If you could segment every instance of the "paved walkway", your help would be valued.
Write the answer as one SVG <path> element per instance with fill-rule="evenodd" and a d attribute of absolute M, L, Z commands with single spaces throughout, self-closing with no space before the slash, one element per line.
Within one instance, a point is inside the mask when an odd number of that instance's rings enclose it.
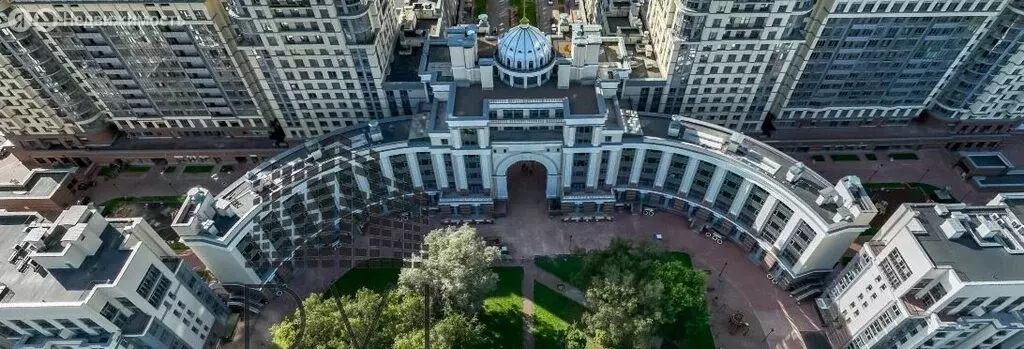
<path fill-rule="evenodd" d="M 586 306 L 585 292 L 573 286 L 556 276 L 536 266 L 531 259 L 524 267 L 527 270 L 531 270 L 536 281 L 544 285 L 579 304 Z"/>
<path fill-rule="evenodd" d="M 893 153 L 914 153 L 920 158 L 916 160 L 903 160 L 889 161 L 889 152 L 873 152 L 869 151 L 821 153 L 826 157 L 826 161 L 815 161 L 811 158 L 818 153 L 789 153 L 792 157 L 803 162 L 833 183 L 843 176 L 853 174 L 859 176 L 863 182 L 881 183 L 886 182 L 923 182 L 942 188 L 948 185 L 956 197 L 965 202 L 979 204 L 987 202 L 994 196 L 995 192 L 981 192 L 964 180 L 953 166 L 956 160 L 955 155 L 943 149 L 925 149 L 913 151 L 893 151 Z M 861 161 L 831 161 L 827 154 L 852 154 L 861 156 Z M 878 160 L 868 160 L 863 156 L 869 153 L 875 153 Z"/>
<path fill-rule="evenodd" d="M 536 268 L 530 268 L 529 265 L 524 265 L 524 275 L 521 286 L 521 291 L 523 298 L 523 305 L 522 310 L 524 322 L 523 337 L 523 342 L 522 347 L 525 349 L 533 349 L 535 345 L 534 330 L 535 332 L 534 319 L 534 310 L 535 306 L 534 299 L 534 288 Z"/>
<path fill-rule="evenodd" d="M 220 171 L 221 165 L 215 166 L 212 172 L 204 173 L 183 173 L 185 165 L 177 165 L 173 173 L 162 173 L 166 166 L 154 166 L 150 171 L 143 173 L 122 172 L 119 176 L 112 179 L 107 179 L 97 175 L 96 179 L 97 184 L 85 194 L 95 202 L 101 203 L 116 197 L 169 196 L 185 195 L 190 188 L 197 186 L 205 187 L 214 193 L 218 193 L 228 185 L 232 183 L 247 171 L 252 168 L 253 164 L 238 164 L 232 165 L 234 170 L 229 173 Z"/>

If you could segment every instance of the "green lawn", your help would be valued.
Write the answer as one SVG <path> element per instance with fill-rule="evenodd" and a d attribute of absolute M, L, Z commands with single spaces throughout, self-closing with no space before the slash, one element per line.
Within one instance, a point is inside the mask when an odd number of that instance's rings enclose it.
<path fill-rule="evenodd" d="M 860 157 L 858 155 L 854 154 L 831 154 L 830 157 L 832 161 L 842 162 L 843 161 L 860 161 Z"/>
<path fill-rule="evenodd" d="M 481 348 L 496 348 L 511 349 L 522 348 L 523 323 L 522 312 L 523 298 L 521 292 L 521 287 L 524 270 L 520 267 L 500 267 L 494 269 L 499 277 L 496 289 L 487 295 L 484 301 L 483 312 L 479 317 L 485 328 L 484 339 L 483 337 Z"/>
<path fill-rule="evenodd" d="M 825 161 L 825 157 L 822 155 L 813 155 L 812 158 L 812 160 L 817 161 Z"/>
<path fill-rule="evenodd" d="M 120 207 L 128 203 L 136 202 L 149 203 L 172 203 L 180 206 L 185 200 L 185 196 L 149 196 L 147 197 L 120 197 L 111 199 L 101 204 L 102 209 L 101 213 L 104 217 L 110 215 L 117 211 Z"/>
<path fill-rule="evenodd" d="M 699 325 L 699 326 L 695 331 L 696 335 L 683 340 L 683 348 L 711 349 L 716 348 L 713 335 L 709 323 L 706 322 Z"/>
<path fill-rule="evenodd" d="M 914 153 L 893 153 L 891 154 L 890 155 L 891 159 L 896 160 L 919 160 L 918 156 Z"/>
<path fill-rule="evenodd" d="M 487 0 L 474 0 L 474 16 L 478 16 L 481 14 L 485 14 L 487 10 Z"/>
<path fill-rule="evenodd" d="M 864 155 L 867 160 L 873 160 L 871 161 L 877 160 L 877 156 L 873 153 L 869 153 Z"/>
<path fill-rule="evenodd" d="M 213 165 L 190 165 L 183 168 L 183 173 L 209 173 L 213 171 L 214 167 Z"/>
<path fill-rule="evenodd" d="M 142 173 L 147 172 L 152 168 L 151 166 L 143 165 L 129 165 L 122 168 L 126 172 Z"/>
<path fill-rule="evenodd" d="M 397 283 L 401 265 L 401 260 L 372 260 L 364 262 L 342 275 L 331 287 L 330 295 L 354 295 L 360 288 L 366 288 L 378 293 L 382 292 L 392 285 Z"/>
<path fill-rule="evenodd" d="M 536 0 L 509 0 L 509 7 L 517 9 L 517 18 L 512 19 L 513 23 L 518 23 L 519 20 L 524 17 L 528 20 L 530 24 L 537 27 L 543 26 L 537 22 L 537 11 Z"/>
<path fill-rule="evenodd" d="M 954 197 L 948 200 L 940 200 L 937 195 L 936 191 L 942 189 L 933 185 L 924 183 L 913 183 L 891 182 L 883 182 L 881 183 L 865 183 L 863 184 L 869 193 L 873 190 L 887 189 L 890 190 L 915 190 L 920 192 L 934 201 L 942 203 L 958 203 L 961 201 Z"/>
<path fill-rule="evenodd" d="M 117 168 L 116 168 L 112 166 L 106 166 L 108 167 L 104 167 L 99 170 L 99 175 L 108 178 L 113 178 L 117 176 L 118 172 Z"/>
<path fill-rule="evenodd" d="M 582 289 L 583 280 L 579 280 L 578 275 L 583 267 L 583 259 L 582 255 L 574 254 L 568 255 L 538 256 L 535 259 L 535 265 L 544 270 L 556 276 L 567 283 Z"/>
<path fill-rule="evenodd" d="M 534 283 L 534 301 L 535 305 L 534 316 L 535 340 L 536 348 L 559 348 L 564 346 L 563 339 L 563 332 L 568 329 L 571 323 L 580 321 L 586 309 L 581 305 L 570 299 L 563 296 L 556 291 L 540 283 Z"/>

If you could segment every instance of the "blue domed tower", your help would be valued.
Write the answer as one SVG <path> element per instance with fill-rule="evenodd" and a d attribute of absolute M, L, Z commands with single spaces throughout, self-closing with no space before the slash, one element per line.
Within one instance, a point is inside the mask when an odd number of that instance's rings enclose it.
<path fill-rule="evenodd" d="M 538 29 L 525 22 L 510 29 L 499 37 L 496 60 L 498 69 L 499 79 L 513 87 L 527 88 L 541 85 L 547 82 L 551 77 L 555 59 L 553 49 L 550 38 Z"/>

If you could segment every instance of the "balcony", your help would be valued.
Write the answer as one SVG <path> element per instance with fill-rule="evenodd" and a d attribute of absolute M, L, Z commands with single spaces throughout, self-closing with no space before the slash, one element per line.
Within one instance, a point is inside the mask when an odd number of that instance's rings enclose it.
<path fill-rule="evenodd" d="M 920 317 L 929 315 L 927 310 L 928 306 L 924 305 L 922 301 L 908 296 L 902 296 L 901 299 L 907 311 L 911 316 L 915 316 Z"/>

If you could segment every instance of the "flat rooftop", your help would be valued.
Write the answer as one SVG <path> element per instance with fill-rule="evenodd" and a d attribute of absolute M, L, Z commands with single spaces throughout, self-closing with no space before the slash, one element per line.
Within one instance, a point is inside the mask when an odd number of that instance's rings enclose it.
<path fill-rule="evenodd" d="M 387 81 L 406 82 L 419 82 L 419 67 L 423 49 L 420 47 L 415 47 L 411 49 L 412 53 L 407 55 L 399 54 L 399 49 L 397 44 L 392 56 L 392 61 L 390 65 L 390 72 L 387 77 Z"/>
<path fill-rule="evenodd" d="M 936 266 L 945 265 L 950 266 L 955 269 L 960 277 L 966 281 L 1015 281 L 1024 280 L 1024 255 L 1009 254 L 1002 246 L 982 247 L 967 233 L 956 239 L 947 239 L 939 226 L 946 220 L 938 216 L 931 204 L 912 206 L 920 214 L 919 218 L 928 234 L 914 236 L 925 252 Z M 1002 208 L 979 207 L 968 207 L 964 211 L 973 214 L 1007 212 Z M 1010 203 L 1011 206 L 1017 205 L 1018 210 L 1023 207 L 1024 202 Z"/>
<path fill-rule="evenodd" d="M 82 301 L 95 285 L 112 283 L 123 268 L 131 252 L 130 250 L 121 251 L 119 248 L 125 238 L 113 225 L 109 225 L 101 234 L 102 243 L 96 254 L 85 259 L 79 269 L 53 269 L 48 272 L 40 267 L 39 273 L 29 266 L 22 273 L 17 270 L 18 263 L 14 264 L 0 260 L 0 281 L 11 289 L 11 294 L 4 299 L 4 303 L 69 302 Z M 4 246 L 5 256 L 9 256 L 13 246 L 20 244 L 25 235 L 24 228 L 34 221 L 34 216 L 9 213 L 0 217 L 0 246 Z"/>
<path fill-rule="evenodd" d="M 26 181 L 16 184 L 10 183 L 0 184 L 0 199 L 15 199 L 37 197 L 48 198 L 67 181 L 74 174 L 74 169 L 66 171 L 60 170 L 36 170 L 31 172 Z"/>
<path fill-rule="evenodd" d="M 478 85 L 457 88 L 454 92 L 454 107 L 453 115 L 458 116 L 482 116 L 483 100 L 516 99 L 556 99 L 563 98 L 568 100 L 571 114 L 596 114 L 598 110 L 598 98 L 596 86 L 588 86 L 571 83 L 568 89 L 559 89 L 553 80 L 544 85 L 526 89 L 509 87 L 500 81 L 496 81 L 494 89 L 490 90 L 483 90 Z"/>

